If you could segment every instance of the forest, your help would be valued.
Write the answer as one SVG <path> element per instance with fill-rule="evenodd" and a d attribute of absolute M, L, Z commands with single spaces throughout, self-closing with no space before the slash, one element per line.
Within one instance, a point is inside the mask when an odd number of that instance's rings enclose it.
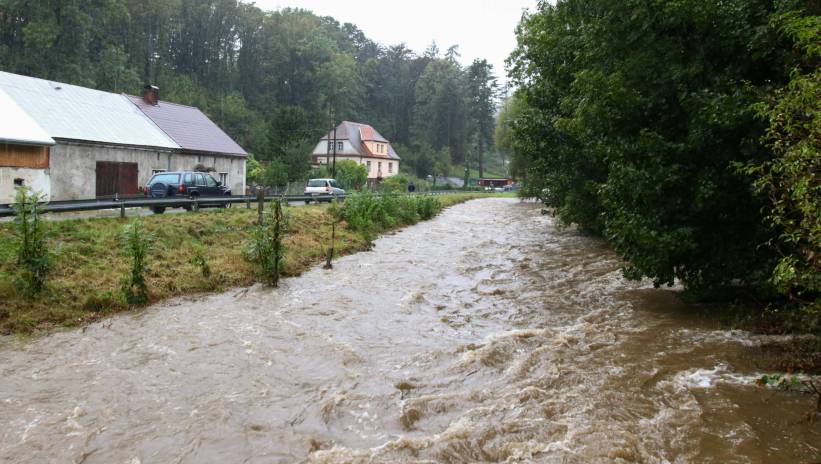
<path fill-rule="evenodd" d="M 369 123 L 391 141 L 403 159 L 403 170 L 420 177 L 449 174 L 453 164 L 483 171 L 485 156 L 492 148 L 497 82 L 491 65 L 481 59 L 462 67 L 457 44 L 441 51 L 435 43 L 419 55 L 402 44 L 387 45 L 374 42 L 354 25 L 299 9 L 264 11 L 254 5 L 233 0 L 0 0 L 0 70 L 110 91 L 137 94 L 145 83 L 159 86 L 162 99 L 199 107 L 258 160 L 265 160 L 274 173 L 266 179 L 302 180 L 309 170 L 308 157 L 318 139 L 332 127 L 332 121 L 352 120 Z"/>
<path fill-rule="evenodd" d="M 657 286 L 681 284 L 701 300 L 733 298 L 774 314 L 785 308 L 802 330 L 821 330 L 821 110 L 821 70 L 821 4 L 813 0 L 717 0 L 645 1 L 560 0 L 553 5 L 543 1 L 518 27 L 518 47 L 508 60 L 519 90 L 502 106 L 497 131 L 499 148 L 515 156 L 510 168 L 524 180 L 526 196 L 540 197 L 562 222 L 605 238 L 625 262 L 625 274 L 633 279 L 651 278 Z"/>

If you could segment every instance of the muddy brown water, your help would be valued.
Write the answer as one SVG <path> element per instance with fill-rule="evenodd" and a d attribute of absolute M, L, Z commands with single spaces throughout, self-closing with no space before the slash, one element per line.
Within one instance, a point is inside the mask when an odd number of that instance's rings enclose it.
<path fill-rule="evenodd" d="M 314 270 L 274 290 L 256 287 L 203 298 L 175 300 L 87 327 L 27 341 L 0 340 L 0 461 L 12 463 L 127 463 L 424 462 L 712 462 L 716 463 L 807 462 L 818 458 L 820 427 L 799 423 L 814 399 L 798 394 L 771 395 L 753 384 L 763 370 L 757 354 L 766 338 L 724 330 L 686 310 L 673 292 L 622 279 L 617 259 L 602 242 L 554 227 L 551 217 L 540 215 L 538 206 L 509 199 L 483 199 L 450 208 L 438 218 L 377 240 L 373 251 L 339 259 L 332 271 Z"/>

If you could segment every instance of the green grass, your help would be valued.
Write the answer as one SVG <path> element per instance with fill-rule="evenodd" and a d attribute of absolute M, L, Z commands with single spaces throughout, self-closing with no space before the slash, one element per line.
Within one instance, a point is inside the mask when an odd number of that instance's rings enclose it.
<path fill-rule="evenodd" d="M 122 249 L 121 238 L 126 221 L 113 218 L 100 219 L 77 219 L 47 222 L 47 245 L 54 258 L 54 268 L 48 277 L 45 292 L 30 301 L 20 292 L 16 277 L 15 239 L 12 223 L 0 223 L 0 333 L 26 333 L 81 325 L 130 308 L 120 293 L 120 280 L 129 273 L 129 262 Z M 151 302 L 157 302 L 171 297 L 221 291 L 228 288 L 251 285 L 254 281 L 254 271 L 244 256 L 245 245 L 256 220 L 256 211 L 243 208 L 233 208 L 226 210 L 206 210 L 196 213 L 150 216 L 141 219 L 144 230 L 155 237 L 154 247 L 149 255 L 146 277 Z M 328 205 L 285 208 L 289 221 L 283 276 L 296 276 L 323 260 L 328 244 L 332 216 Z M 344 221 L 337 229 L 335 255 L 341 256 L 370 248 L 370 232 L 352 230 Z M 436 197 L 444 207 L 468 200 L 478 195 L 456 194 Z M 207 277 L 202 274 L 202 260 L 194 259 L 198 254 L 203 258 L 212 272 Z M 403 220 L 396 220 L 390 228 L 397 228 L 409 224 Z M 381 227 L 378 233 L 390 229 Z"/>

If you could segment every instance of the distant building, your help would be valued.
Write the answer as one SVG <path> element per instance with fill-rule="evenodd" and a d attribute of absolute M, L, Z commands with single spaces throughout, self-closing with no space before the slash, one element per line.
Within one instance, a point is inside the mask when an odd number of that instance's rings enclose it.
<path fill-rule="evenodd" d="M 477 181 L 477 185 L 481 187 L 504 187 L 513 184 L 513 180 L 506 178 L 482 178 Z"/>
<path fill-rule="evenodd" d="M 101 197 L 137 195 L 139 189 L 156 171 L 193 169 L 198 163 L 210 167 L 236 192 L 243 192 L 245 187 L 245 152 L 201 112 L 195 108 L 159 101 L 157 87 L 147 87 L 142 98 L 134 97 L 8 73 L 0 71 L 0 203 L 12 202 L 15 186 L 28 186 L 45 194 L 52 200 L 91 199 Z"/>
<path fill-rule="evenodd" d="M 351 160 L 365 166 L 368 172 L 368 178 L 369 184 L 373 184 L 384 178 L 393 176 L 398 173 L 401 159 L 389 142 L 370 125 L 346 121 L 343 121 L 336 129 L 335 134 L 333 130 L 320 140 L 312 154 L 312 164 L 320 166 L 332 164 L 335 148 L 337 161 L 346 160 Z"/>

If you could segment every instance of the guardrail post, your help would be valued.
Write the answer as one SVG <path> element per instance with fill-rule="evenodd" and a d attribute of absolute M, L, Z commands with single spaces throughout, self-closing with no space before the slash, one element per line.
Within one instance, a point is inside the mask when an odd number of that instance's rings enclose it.
<path fill-rule="evenodd" d="M 198 199 L 195 198 L 194 200 L 193 198 L 192 211 L 197 212 L 198 212 L 199 208 Z"/>
<path fill-rule="evenodd" d="M 126 218 L 125 202 L 121 200 L 120 205 L 120 218 Z"/>
<path fill-rule="evenodd" d="M 262 225 L 263 221 L 264 203 L 264 196 L 265 198 L 264 192 L 261 190 L 257 192 L 258 212 L 258 225 Z"/>
<path fill-rule="evenodd" d="M 251 209 L 251 200 L 248 198 L 247 197 L 245 201 L 246 205 L 246 209 Z"/>

